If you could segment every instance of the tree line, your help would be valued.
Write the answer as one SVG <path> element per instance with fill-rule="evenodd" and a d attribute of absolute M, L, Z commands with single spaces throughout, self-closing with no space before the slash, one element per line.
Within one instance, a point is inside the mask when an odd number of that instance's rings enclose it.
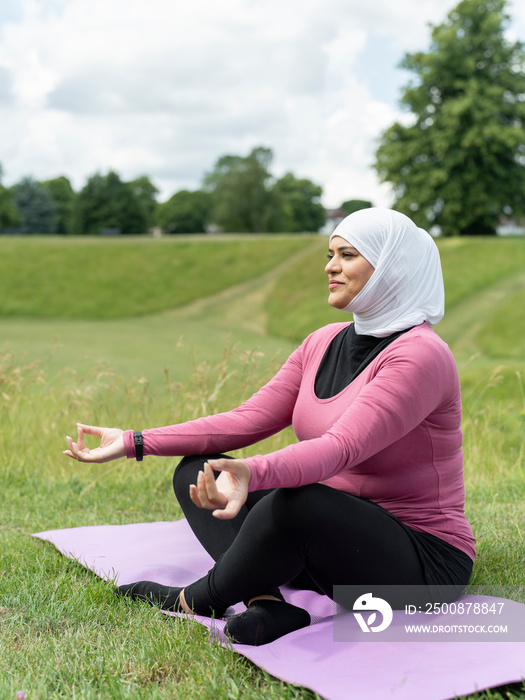
<path fill-rule="evenodd" d="M 195 191 L 183 190 L 177 192 L 166 202 L 157 202 L 158 190 L 146 175 L 125 183 L 115 171 L 90 176 L 80 192 L 75 192 L 68 178 L 64 176 L 42 182 L 26 177 L 9 189 L 2 186 L 0 165 L 0 230 L 13 233 L 70 234 L 142 234 L 157 226 L 169 234 L 202 232 L 212 230 L 235 232 L 301 232 L 318 231 L 325 223 L 325 211 L 321 201 L 322 187 L 305 178 L 298 178 L 290 171 L 278 180 L 271 175 L 270 168 L 273 155 L 269 148 L 256 147 L 246 156 L 226 155 L 219 158 L 212 171 L 204 176 L 201 189 Z"/>

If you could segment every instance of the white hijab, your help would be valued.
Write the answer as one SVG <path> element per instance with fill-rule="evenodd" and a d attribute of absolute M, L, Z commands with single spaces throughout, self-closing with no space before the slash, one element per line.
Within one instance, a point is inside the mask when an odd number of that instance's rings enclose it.
<path fill-rule="evenodd" d="M 444 316 L 444 286 L 438 249 L 431 236 L 412 222 L 407 216 L 387 208 L 368 208 L 356 212 L 345 218 L 334 231 L 330 239 L 338 235 L 356 248 L 374 268 L 374 272 L 364 287 L 343 310 L 353 313 L 356 333 L 384 338 L 395 332 L 412 327 L 425 321 L 434 326 Z"/>

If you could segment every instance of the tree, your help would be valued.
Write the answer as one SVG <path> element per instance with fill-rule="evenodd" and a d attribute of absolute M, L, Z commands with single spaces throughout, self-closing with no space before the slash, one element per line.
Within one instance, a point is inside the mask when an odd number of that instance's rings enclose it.
<path fill-rule="evenodd" d="M 341 204 L 341 209 L 345 212 L 346 216 L 351 214 L 362 209 L 369 208 L 373 206 L 372 202 L 367 200 L 353 199 L 345 201 Z"/>
<path fill-rule="evenodd" d="M 325 224 L 325 211 L 320 199 L 322 195 L 322 187 L 306 179 L 298 179 L 289 171 L 274 184 L 273 192 L 280 196 L 285 209 L 286 220 L 283 222 L 282 229 L 288 232 L 316 232 Z"/>
<path fill-rule="evenodd" d="M 510 42 L 504 35 L 509 18 L 505 11 L 506 0 L 462 0 L 443 24 L 433 27 L 430 52 L 406 55 L 401 65 L 415 74 L 416 79 L 405 88 L 400 102 L 413 113 L 410 125 L 396 123 L 383 134 L 377 153 L 376 167 L 382 180 L 393 184 L 396 199 L 395 207 L 411 216 L 421 225 L 438 224 L 444 234 L 492 234 L 502 215 L 518 216 L 525 211 L 525 56 L 521 42 Z"/>
<path fill-rule="evenodd" d="M 200 190 L 196 191 L 182 190 L 173 195 L 167 202 L 159 204 L 156 213 L 156 222 L 166 233 L 200 233 L 205 232 L 211 206 L 211 195 Z"/>
<path fill-rule="evenodd" d="M 273 180 L 269 170 L 273 155 L 270 149 L 258 146 L 246 157 L 226 155 L 218 159 L 213 171 L 204 177 L 204 189 L 211 194 L 212 202 L 211 221 L 225 230 L 233 232 L 264 232 L 281 230 L 285 215 L 282 202 L 272 190 Z"/>
<path fill-rule="evenodd" d="M 14 201 L 18 211 L 20 227 L 21 232 L 28 233 L 49 234 L 55 232 L 55 218 L 56 208 L 51 194 L 39 183 L 30 177 L 26 177 L 14 186 L 13 191 Z"/>
<path fill-rule="evenodd" d="M 146 221 L 146 228 L 149 229 L 154 223 L 155 213 L 157 206 L 156 196 L 160 190 L 153 184 L 147 176 L 143 175 L 129 183 L 135 198 L 139 203 Z"/>
<path fill-rule="evenodd" d="M 55 206 L 55 223 L 56 233 L 61 234 L 73 234 L 73 217 L 76 195 L 67 177 L 62 176 L 54 179 L 45 181 L 41 183 L 51 196 Z"/>
<path fill-rule="evenodd" d="M 140 202 L 135 195 L 131 185 L 122 181 L 117 173 L 111 171 L 106 175 L 96 174 L 89 178 L 85 186 L 78 195 L 75 210 L 75 229 L 78 233 L 87 234 L 98 234 L 105 231 L 112 231 L 128 234 L 136 234 L 145 233 L 147 229 L 147 219 Z"/>
<path fill-rule="evenodd" d="M 18 223 L 18 214 L 14 200 L 12 190 L 6 188 L 1 184 L 3 173 L 2 165 L 0 163 L 0 231 L 7 227 L 11 227 Z"/>

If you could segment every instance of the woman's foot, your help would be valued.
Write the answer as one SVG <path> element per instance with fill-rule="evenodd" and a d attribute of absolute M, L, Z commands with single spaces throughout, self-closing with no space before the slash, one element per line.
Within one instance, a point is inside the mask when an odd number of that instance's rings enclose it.
<path fill-rule="evenodd" d="M 175 612 L 192 612 L 186 609 L 183 593 L 183 588 L 166 586 L 150 581 L 140 581 L 120 586 L 115 589 L 115 594 L 129 597 L 133 599 L 143 600 L 164 610 Z"/>
<path fill-rule="evenodd" d="M 244 612 L 229 618 L 225 626 L 225 633 L 235 643 L 257 646 L 269 643 L 282 636 L 309 625 L 311 620 L 309 613 L 303 609 L 282 601 L 262 598 L 257 598 L 252 601 Z"/>

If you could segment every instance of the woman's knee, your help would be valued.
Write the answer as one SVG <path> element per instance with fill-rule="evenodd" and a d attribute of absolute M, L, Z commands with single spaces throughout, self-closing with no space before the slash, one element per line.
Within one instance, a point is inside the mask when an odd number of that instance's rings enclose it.
<path fill-rule="evenodd" d="M 280 488 L 275 490 L 271 495 L 271 508 L 273 518 L 279 529 L 301 527 L 301 523 L 312 523 L 312 514 L 316 510 L 319 494 L 319 484 L 313 484 L 292 488 Z"/>
<path fill-rule="evenodd" d="M 187 497 L 190 484 L 196 482 L 198 471 L 202 469 L 203 465 L 207 458 L 203 456 L 185 456 L 179 463 L 174 471 L 173 480 L 173 486 L 175 494 L 178 500 L 182 497 Z"/>

